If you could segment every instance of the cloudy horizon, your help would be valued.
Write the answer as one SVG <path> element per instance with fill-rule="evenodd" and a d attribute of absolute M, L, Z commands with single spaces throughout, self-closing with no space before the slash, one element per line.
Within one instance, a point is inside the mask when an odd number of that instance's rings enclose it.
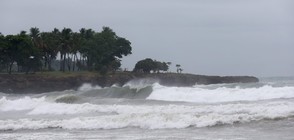
<path fill-rule="evenodd" d="M 132 42 L 133 54 L 124 58 L 122 62 L 122 67 L 132 70 L 136 62 L 142 59 L 149 58 L 173 63 L 172 71 L 175 71 L 175 64 L 181 64 L 185 73 L 189 73 L 209 75 L 239 75 L 268 76 L 294 76 L 294 1 L 288 0 L 221 0 L 223 1 L 215 0 L 163 0 L 159 1 L 153 0 L 126 0 L 122 1 L 114 0 L 39 0 L 2 0 L 0 3 L 0 32 L 5 35 L 10 34 L 16 34 L 23 30 L 28 30 L 32 27 L 37 27 L 42 31 L 50 31 L 54 28 L 61 29 L 65 27 L 71 28 L 73 31 L 77 31 L 81 28 L 91 28 L 97 31 L 101 30 L 103 26 L 107 26 L 111 28 L 116 32 L 118 36 L 124 37 Z"/>

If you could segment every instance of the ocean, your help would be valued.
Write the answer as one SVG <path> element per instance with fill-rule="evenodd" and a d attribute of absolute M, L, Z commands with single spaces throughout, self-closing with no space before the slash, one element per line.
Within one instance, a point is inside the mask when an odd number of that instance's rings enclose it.
<path fill-rule="evenodd" d="M 294 140 L 294 77 L 277 77 L 275 78 L 260 78 L 260 83 L 242 83 L 226 84 L 204 85 L 195 85 L 192 87 L 169 87 L 163 86 L 152 80 L 144 79 L 131 81 L 123 86 L 100 87 L 97 85 L 91 85 L 86 83 L 77 90 L 70 90 L 37 94 L 12 94 L 0 93 L 0 140 L 24 140 L 28 139 L 57 140 L 65 140 L 104 139 L 135 140 L 142 139 L 149 140 L 184 139 L 207 140 L 213 139 L 222 140 L 245 140 L 249 139 L 272 140 Z"/>

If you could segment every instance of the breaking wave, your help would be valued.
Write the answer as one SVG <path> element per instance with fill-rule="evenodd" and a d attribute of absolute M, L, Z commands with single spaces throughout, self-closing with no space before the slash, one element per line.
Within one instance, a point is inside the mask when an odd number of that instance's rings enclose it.
<path fill-rule="evenodd" d="M 269 85 L 265 85 L 257 87 L 252 87 L 242 88 L 238 86 L 234 87 L 230 87 L 220 86 L 213 87 L 210 85 L 206 86 L 184 87 L 168 87 L 160 85 L 160 84 L 148 81 L 141 81 L 139 82 L 130 82 L 121 87 L 117 86 L 108 87 L 102 88 L 98 86 L 93 86 L 89 84 L 85 84 L 79 89 L 75 95 L 62 95 L 58 97 L 60 101 L 67 103 L 66 99 L 71 101 L 69 103 L 75 102 L 79 98 L 91 97 L 100 98 L 115 98 L 138 99 L 156 100 L 163 101 L 176 101 L 198 103 L 218 103 L 225 102 L 246 101 L 250 101 L 269 100 L 273 99 L 294 98 L 294 86 L 274 87 Z"/>
<path fill-rule="evenodd" d="M 93 84 L 86 83 L 84 84 L 80 87 L 77 89 L 80 91 L 86 91 L 98 89 L 101 89 L 101 87 L 96 85 L 96 86 L 91 85 Z"/>
<path fill-rule="evenodd" d="M 71 90 L 59 92 L 46 93 L 38 95 L 27 95 L 29 96 L 17 95 L 11 96 L 7 94 L 1 94 L 0 99 L 0 130 L 43 129 L 50 128 L 73 129 L 107 129 L 126 128 L 133 127 L 145 129 L 166 129 L 196 127 L 207 127 L 219 125 L 228 125 L 236 123 L 245 123 L 266 120 L 276 120 L 290 118 L 294 118 L 294 87 L 290 86 L 279 87 L 275 87 L 267 85 L 256 87 L 250 87 L 244 88 L 238 87 L 227 87 L 223 85 L 211 88 L 211 86 L 179 87 L 166 87 L 154 82 L 146 81 L 140 82 L 130 82 L 123 86 L 102 87 L 85 84 L 75 91 Z M 106 104 L 102 102 L 105 100 L 115 100 L 110 104 Z M 122 100 L 127 99 L 125 103 L 118 102 Z M 97 98 L 98 102 L 91 102 Z"/>
<path fill-rule="evenodd" d="M 294 87 L 274 87 L 266 85 L 258 88 L 243 88 L 237 87 L 233 88 L 221 87 L 214 89 L 210 89 L 194 87 L 167 87 L 156 84 L 153 89 L 153 91 L 147 99 L 157 100 L 170 101 L 183 101 L 187 102 L 206 103 L 232 102 L 237 101 L 253 101 L 264 100 L 284 98 L 294 98 Z"/>
<path fill-rule="evenodd" d="M 87 103 L 81 104 L 72 104 L 49 102 L 44 100 L 44 97 L 36 99 L 34 98 L 24 97 L 26 98 L 15 100 L 10 100 L 3 98 L 0 100 L 1 111 L 27 110 L 24 115 L 26 117 L 19 119 L 12 119 L 0 120 L 0 130 L 36 129 L 51 128 L 74 129 L 110 129 L 130 127 L 136 127 L 146 129 L 186 128 L 189 127 L 203 127 L 239 123 L 243 123 L 268 119 L 272 120 L 286 118 L 294 116 L 294 103 L 290 100 L 264 102 L 242 103 L 212 104 L 188 105 L 136 105 L 100 105 Z M 54 115 L 55 118 L 37 117 L 41 115 Z M 74 117 L 68 117 L 72 115 Z"/>

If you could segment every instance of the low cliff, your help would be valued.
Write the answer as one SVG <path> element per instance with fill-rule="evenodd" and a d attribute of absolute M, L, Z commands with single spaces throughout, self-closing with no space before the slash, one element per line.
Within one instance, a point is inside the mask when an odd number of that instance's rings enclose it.
<path fill-rule="evenodd" d="M 209 84 L 232 83 L 241 83 L 258 82 L 258 79 L 256 77 L 244 76 L 227 76 L 223 77 L 219 76 L 210 76 L 187 74 L 165 73 L 154 74 L 132 73 L 119 73 L 115 74 L 111 74 L 104 76 L 99 75 L 95 74 L 65 74 L 61 76 L 59 75 L 37 74 L 26 75 L 20 74 L 9 75 L 5 74 L 0 74 L 0 92 L 9 93 L 38 93 L 54 91 L 59 91 L 71 89 L 76 89 L 84 83 L 90 83 L 94 85 L 99 85 L 103 87 L 110 86 L 114 84 L 123 85 L 128 82 L 132 80 L 147 78 L 157 80 L 161 85 L 168 86 L 192 86 L 196 84 Z"/>

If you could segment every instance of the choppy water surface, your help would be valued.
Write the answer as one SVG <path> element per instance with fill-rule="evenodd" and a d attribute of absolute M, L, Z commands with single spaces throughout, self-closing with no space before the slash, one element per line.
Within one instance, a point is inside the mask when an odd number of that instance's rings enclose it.
<path fill-rule="evenodd" d="M 0 139 L 290 139 L 294 139 L 294 78 L 287 78 L 263 78 L 259 83 L 239 84 L 197 85 L 190 87 L 166 87 L 147 80 L 133 81 L 121 87 L 114 86 L 103 88 L 93 85 L 85 84 L 76 91 L 72 90 L 39 94 L 31 94 L 21 95 L 0 93 Z"/>

